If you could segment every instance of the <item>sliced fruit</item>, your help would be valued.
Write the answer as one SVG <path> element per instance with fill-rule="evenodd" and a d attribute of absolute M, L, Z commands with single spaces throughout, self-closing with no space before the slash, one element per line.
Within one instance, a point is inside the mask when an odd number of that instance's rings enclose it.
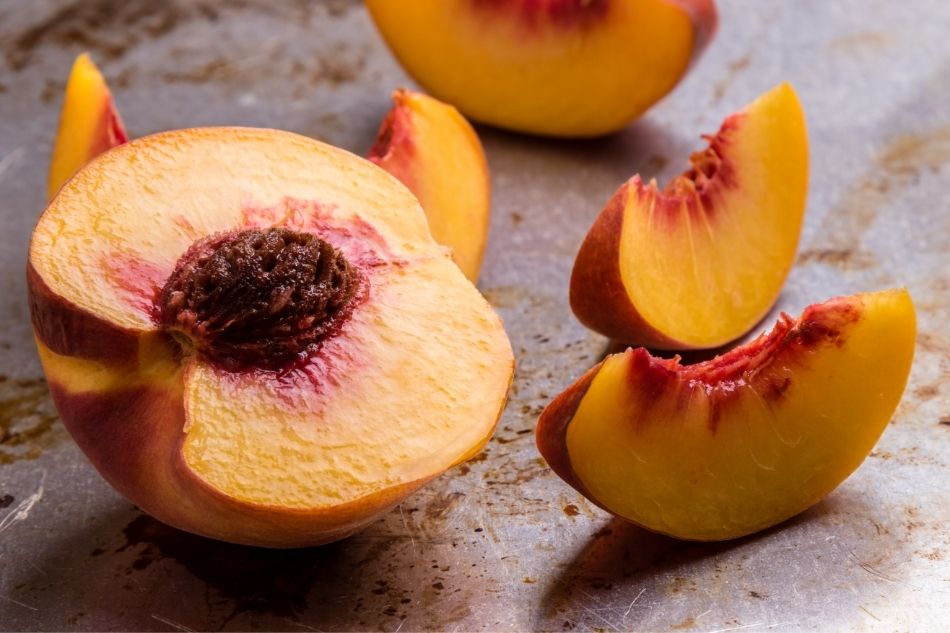
<path fill-rule="evenodd" d="M 915 343 L 915 313 L 907 290 L 891 290 L 837 298 L 807 308 L 797 322 L 784 314 L 772 332 L 710 361 L 687 366 L 653 357 L 642 348 L 608 357 L 558 397 L 544 410 L 537 428 L 538 448 L 553 469 L 568 483 L 607 511 L 655 532 L 690 540 L 722 540 L 743 536 L 774 525 L 816 504 L 856 469 L 874 446 L 898 405 L 909 374 Z"/>
<path fill-rule="evenodd" d="M 454 260 L 473 283 L 477 281 L 487 239 L 491 207 L 489 171 L 482 146 L 473 128 L 454 108 L 425 95 L 403 89 L 393 92 L 394 106 L 383 122 L 368 159 L 396 177 L 416 195 L 425 211 L 433 236 L 438 243 L 452 248 Z"/>
<path fill-rule="evenodd" d="M 64 182 L 92 159 L 111 148 L 126 142 L 128 138 L 108 87 L 102 75 L 88 55 L 84 53 L 76 58 L 67 82 L 58 130 L 50 163 L 48 178 L 48 199 L 54 197 Z"/>
<path fill-rule="evenodd" d="M 405 69 L 432 95 L 459 108 L 466 116 L 485 123 L 519 131 L 565 137 L 595 136 L 619 130 L 670 91 L 682 77 L 691 61 L 703 50 L 716 29 L 717 17 L 714 0 L 415 0 L 409 3 L 395 0 L 367 0 L 366 4 L 380 32 Z"/>
<path fill-rule="evenodd" d="M 692 155 L 693 168 L 675 179 L 661 192 L 654 181 L 645 186 L 637 175 L 620 188 L 595 220 L 576 257 L 570 287 L 570 304 L 578 319 L 593 330 L 626 343 L 664 349 L 716 348 L 747 333 L 772 308 L 793 262 L 802 227 L 808 184 L 808 144 L 803 111 L 792 86 L 783 84 L 759 97 L 742 111 L 727 118 L 705 151 Z"/>
<path fill-rule="evenodd" d="M 311 545 L 341 538 L 359 529 L 444 470 L 476 453 L 490 436 L 504 404 L 513 369 L 512 352 L 499 318 L 431 236 L 419 203 L 397 180 L 366 160 L 307 138 L 271 130 L 215 128 L 168 132 L 132 141 L 92 162 L 65 185 L 39 220 L 30 247 L 28 281 L 35 336 L 53 397 L 67 428 L 105 479 L 146 512 L 180 529 L 233 542 L 278 547 Z"/>

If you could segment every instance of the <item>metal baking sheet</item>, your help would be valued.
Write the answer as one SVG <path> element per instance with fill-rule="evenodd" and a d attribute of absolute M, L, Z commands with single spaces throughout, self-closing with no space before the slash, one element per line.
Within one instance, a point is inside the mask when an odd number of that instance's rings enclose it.
<path fill-rule="evenodd" d="M 75 54 L 88 49 L 104 70 L 131 135 L 211 123 L 287 128 L 363 153 L 370 145 L 393 87 L 412 84 L 389 55 L 359 2 L 347 1 L 0 0 L 0 519 L 0 628 L 7 630 L 354 630 L 939 631 L 950 618 L 950 414 L 948 399 L 950 203 L 950 4 L 941 0 L 722 0 L 719 37 L 675 92 L 628 129 L 608 138 L 579 142 L 543 140 L 480 128 L 494 178 L 492 234 L 480 287 L 505 320 L 519 362 L 510 400 L 493 441 L 475 460 L 452 470 L 358 536 L 329 546 L 293 551 L 269 551 L 217 543 L 175 531 L 142 514 L 103 483 L 67 436 L 52 407 L 32 343 L 23 274 L 29 235 L 44 202 L 45 173 L 66 74 Z M 580 327 L 567 306 L 567 282 L 574 254 L 598 210 L 621 182 L 637 172 L 663 181 L 686 168 L 687 157 L 726 115 L 783 79 L 795 83 L 807 110 L 811 143 L 811 189 L 800 255 L 776 308 L 790 311 L 837 294 L 906 284 L 915 298 L 920 323 L 917 355 L 906 395 L 882 440 L 862 468 L 811 511 L 761 534 L 720 545 L 677 542 L 613 520 L 557 479 L 541 461 L 531 431 L 544 404 L 604 354 L 608 342 Z"/>

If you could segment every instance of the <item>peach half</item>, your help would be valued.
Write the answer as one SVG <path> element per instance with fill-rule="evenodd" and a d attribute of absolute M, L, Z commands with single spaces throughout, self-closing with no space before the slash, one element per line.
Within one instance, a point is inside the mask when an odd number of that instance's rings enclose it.
<path fill-rule="evenodd" d="M 48 177 L 48 199 L 52 199 L 66 181 L 89 161 L 105 151 L 129 140 L 109 89 L 101 73 L 87 54 L 81 54 L 75 59 L 66 86 L 58 130 L 50 163 Z"/>
<path fill-rule="evenodd" d="M 40 218 L 29 249 L 28 284 L 35 337 L 56 407 L 73 437 L 106 480 L 150 515 L 186 531 L 238 543 L 277 547 L 314 545 L 342 538 L 359 529 L 443 471 L 477 453 L 490 437 L 503 407 L 513 371 L 513 354 L 499 318 L 432 237 L 417 199 L 393 177 L 366 160 L 319 142 L 277 130 L 209 128 L 167 132 L 134 140 L 98 157 L 67 182 Z"/>
<path fill-rule="evenodd" d="M 425 211 L 434 240 L 452 249 L 454 260 L 472 283 L 477 281 L 487 239 L 491 209 L 489 172 L 482 146 L 473 128 L 455 108 L 422 94 L 402 89 L 393 93 L 394 106 L 384 120 L 368 158 L 397 178 L 415 194 Z"/>
<path fill-rule="evenodd" d="M 653 181 L 645 185 L 638 175 L 622 185 L 596 219 L 577 254 L 570 284 L 570 304 L 579 320 L 593 330 L 626 343 L 664 349 L 716 348 L 747 333 L 771 308 L 792 265 L 801 232 L 808 188 L 808 142 L 802 108 L 792 86 L 783 83 L 760 97 L 742 111 L 728 117 L 717 134 L 708 138 L 709 148 L 691 156 L 692 169 L 672 180 L 662 192 Z"/>
<path fill-rule="evenodd" d="M 704 49 L 716 29 L 717 15 L 714 0 L 412 0 L 367 0 L 366 6 L 387 43 L 408 73 L 432 95 L 455 106 L 473 120 L 517 131 L 564 137 L 590 137 L 616 131 L 647 110 L 677 84 L 694 58 Z"/>
<path fill-rule="evenodd" d="M 891 290 L 837 298 L 807 308 L 797 322 L 784 314 L 772 332 L 710 361 L 681 367 L 678 358 L 663 361 L 641 348 L 607 357 L 559 396 L 544 410 L 537 427 L 537 446 L 552 468 L 569 484 L 609 512 L 653 531 L 684 539 L 707 541 L 735 538 L 770 527 L 810 507 L 834 489 L 859 466 L 879 438 L 899 403 L 910 370 L 915 344 L 915 313 L 907 290 Z"/>

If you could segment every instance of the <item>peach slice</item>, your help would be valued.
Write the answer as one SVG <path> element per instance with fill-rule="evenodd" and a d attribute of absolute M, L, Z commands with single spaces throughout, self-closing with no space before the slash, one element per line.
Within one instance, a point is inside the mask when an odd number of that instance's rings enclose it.
<path fill-rule="evenodd" d="M 499 318 L 431 236 L 419 202 L 396 179 L 368 161 L 311 139 L 273 130 L 214 128 L 173 131 L 134 140 L 98 157 L 67 182 L 38 221 L 30 247 L 28 283 L 35 336 L 55 404 L 73 437 L 108 482 L 148 513 L 180 529 L 232 542 L 277 547 L 313 545 L 341 538 L 362 527 L 447 468 L 476 454 L 490 437 L 504 404 L 513 369 L 512 351 Z"/>
<path fill-rule="evenodd" d="M 366 5 L 382 35 L 407 72 L 437 98 L 452 104 L 472 119 L 512 130 L 563 137 L 585 137 L 605 134 L 622 128 L 669 92 L 683 76 L 692 60 L 704 49 L 716 29 L 717 15 L 714 0 L 415 0 L 406 3 L 395 0 L 367 0 Z"/>
<path fill-rule="evenodd" d="M 727 118 L 705 151 L 692 155 L 693 168 L 675 179 L 661 192 L 653 181 L 645 185 L 637 175 L 620 188 L 596 219 L 577 254 L 570 286 L 570 306 L 579 320 L 593 330 L 627 343 L 665 349 L 715 348 L 746 334 L 771 308 L 792 265 L 802 227 L 808 184 L 808 144 L 803 111 L 792 86 L 783 84 L 759 97 L 742 111 Z"/>
<path fill-rule="evenodd" d="M 424 209 L 434 238 L 439 243 L 452 248 L 454 260 L 473 283 L 477 281 L 487 239 L 491 207 L 489 171 L 482 146 L 474 130 L 455 108 L 425 95 L 403 89 L 393 92 L 394 106 L 383 122 L 368 158 L 397 178 L 415 194 Z"/>
<path fill-rule="evenodd" d="M 552 468 L 573 487 L 611 513 L 656 532 L 691 540 L 723 540 L 749 534 L 776 524 L 817 503 L 860 465 L 884 430 L 898 404 L 908 377 L 915 345 L 915 311 L 906 289 L 839 297 L 807 308 L 797 322 L 784 314 L 771 333 L 712 360 L 688 366 L 654 357 L 641 348 L 608 357 L 555 399 L 542 414 L 537 429 L 537 446 Z"/>
<path fill-rule="evenodd" d="M 126 142 L 128 138 L 109 89 L 101 73 L 87 54 L 81 54 L 75 60 L 67 82 L 58 130 L 50 163 L 48 178 L 48 198 L 52 199 L 66 181 L 89 161 L 109 149 Z"/>

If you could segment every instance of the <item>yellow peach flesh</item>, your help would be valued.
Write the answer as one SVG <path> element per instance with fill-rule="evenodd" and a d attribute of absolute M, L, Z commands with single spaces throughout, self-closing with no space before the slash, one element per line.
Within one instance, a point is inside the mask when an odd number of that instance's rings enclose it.
<path fill-rule="evenodd" d="M 635 177 L 617 192 L 589 233 L 575 263 L 571 292 L 572 307 L 580 320 L 595 330 L 628 343 L 670 349 L 713 348 L 744 335 L 771 308 L 791 267 L 802 227 L 808 184 L 808 144 L 803 111 L 792 87 L 784 83 L 758 98 L 741 112 L 728 118 L 710 145 L 713 158 L 697 153 L 693 173 L 676 178 L 663 192 Z"/>
<path fill-rule="evenodd" d="M 439 243 L 452 248 L 454 260 L 470 280 L 477 281 L 487 238 L 490 214 L 490 184 L 487 163 L 478 137 L 468 122 L 452 107 L 427 96 L 407 90 L 397 90 L 393 95 L 394 107 L 382 125 L 377 141 L 370 153 L 369 159 L 396 177 L 416 195 L 425 211 L 434 239 Z"/>
<path fill-rule="evenodd" d="M 288 133 L 236 128 L 174 131 L 140 139 L 101 157 L 69 181 L 41 218 L 31 245 L 30 267 L 44 286 L 31 285 L 40 356 L 65 423 L 105 478 L 142 508 L 168 523 L 209 536 L 258 545 L 292 546 L 325 542 L 350 534 L 445 469 L 477 452 L 490 436 L 504 402 L 512 370 L 511 350 L 498 318 L 431 237 L 422 211 L 412 194 L 378 167 L 341 150 Z M 177 347 L 157 328 L 150 305 L 181 254 L 197 239 L 223 231 L 275 225 L 316 233 L 342 251 L 367 279 L 366 293 L 348 321 L 304 365 L 282 373 L 263 371 L 227 372 Z M 136 338 L 139 352 L 130 358 L 81 358 L 49 349 L 37 313 L 53 309 L 46 294 L 66 302 L 70 310 L 94 315 L 118 333 Z M 120 414 L 95 422 L 89 415 L 104 409 L 142 416 L 126 433 Z M 141 409 L 145 400 L 164 403 Z"/>
<path fill-rule="evenodd" d="M 716 19 L 714 5 L 706 0 L 685 7 L 663 0 L 599 0 L 583 3 L 560 1 L 547 3 L 474 0 L 417 0 L 410 2 L 367 0 L 367 7 L 393 52 L 410 74 L 434 96 L 453 105 L 475 120 L 520 131 L 560 136 L 594 136 L 618 130 L 672 89 L 685 72 L 690 61 L 714 29 Z"/>
<path fill-rule="evenodd" d="M 91 159 L 103 152 L 128 140 L 108 87 L 102 75 L 87 54 L 81 54 L 74 62 L 66 87 L 58 131 L 50 163 L 48 178 L 48 198 L 52 198 L 63 184 L 67 180 Z"/>
<path fill-rule="evenodd" d="M 650 358 L 642 349 L 608 357 L 594 374 L 573 414 L 550 406 L 539 425 L 539 436 L 549 432 L 557 415 L 571 416 L 561 423 L 562 440 L 546 438 L 546 455 L 553 464 L 568 464 L 577 487 L 605 509 L 651 530 L 684 539 L 721 540 L 749 534 L 781 522 L 818 502 L 858 467 L 879 438 L 897 406 L 907 380 L 914 351 L 915 317 L 910 297 L 904 289 L 838 298 L 809 308 L 797 324 L 777 328 L 767 343 L 762 340 L 729 353 L 737 364 L 747 363 L 740 372 L 684 367 Z M 565 453 L 560 458 L 552 447 Z"/>

